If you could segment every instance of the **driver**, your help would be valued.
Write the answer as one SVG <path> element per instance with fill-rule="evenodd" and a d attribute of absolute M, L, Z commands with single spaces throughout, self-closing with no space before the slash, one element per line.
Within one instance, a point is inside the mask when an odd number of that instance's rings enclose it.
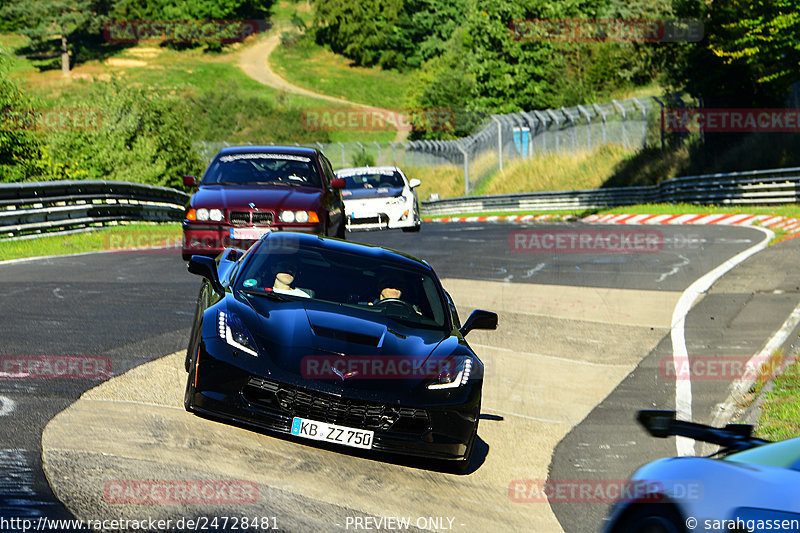
<path fill-rule="evenodd" d="M 402 299 L 404 291 L 404 287 L 401 280 L 397 277 L 389 275 L 391 276 L 382 277 L 377 286 L 379 291 L 378 297 L 368 305 L 375 305 L 384 301 L 398 300 L 403 302 L 414 310 L 418 314 L 422 314 L 418 306 L 408 302 Z"/>
<path fill-rule="evenodd" d="M 377 286 L 378 290 L 378 296 L 370 305 L 376 304 L 384 300 L 392 299 L 397 300 L 401 299 L 403 292 L 402 285 L 399 279 L 394 276 L 384 276 L 380 278 Z"/>
<path fill-rule="evenodd" d="M 281 261 L 274 265 L 272 270 L 275 275 L 275 278 L 272 289 L 275 293 L 283 294 L 307 298 L 311 297 L 310 291 L 298 288 L 292 286 L 298 273 L 297 267 L 292 263 L 288 261 Z"/>

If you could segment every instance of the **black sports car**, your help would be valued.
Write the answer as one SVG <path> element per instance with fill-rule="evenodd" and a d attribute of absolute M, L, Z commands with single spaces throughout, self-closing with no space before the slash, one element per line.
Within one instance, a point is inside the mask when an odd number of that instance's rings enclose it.
<path fill-rule="evenodd" d="M 188 270 L 204 277 L 186 359 L 189 375 L 185 397 L 185 409 L 303 438 L 336 443 L 346 446 L 444 460 L 457 469 L 467 465 L 477 436 L 484 366 L 463 338 L 471 329 L 496 329 L 497 314 L 476 309 L 462 326 L 453 303 L 428 263 L 392 250 L 307 234 L 272 232 L 259 239 L 247 252 L 228 248 L 215 259 L 193 255 Z"/>

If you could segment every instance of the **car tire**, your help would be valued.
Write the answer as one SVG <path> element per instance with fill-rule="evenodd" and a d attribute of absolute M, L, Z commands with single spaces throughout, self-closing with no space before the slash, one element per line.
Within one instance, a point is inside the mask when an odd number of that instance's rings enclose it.
<path fill-rule="evenodd" d="M 421 224 L 417 224 L 417 225 L 410 227 L 406 227 L 402 228 L 403 233 L 404 232 L 419 232 L 421 228 Z"/>
<path fill-rule="evenodd" d="M 673 505 L 666 503 L 658 503 L 654 504 L 641 504 L 636 506 L 623 517 L 618 524 L 612 529 L 613 533 L 686 533 L 684 522 L 678 511 Z"/>
<path fill-rule="evenodd" d="M 336 237 L 337 238 L 344 240 L 346 236 L 345 235 L 345 224 L 343 219 L 341 222 L 340 220 L 339 226 L 337 230 Z"/>

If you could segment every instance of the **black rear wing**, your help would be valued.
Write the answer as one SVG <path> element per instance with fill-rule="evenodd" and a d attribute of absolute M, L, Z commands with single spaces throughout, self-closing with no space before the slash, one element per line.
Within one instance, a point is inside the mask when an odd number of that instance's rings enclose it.
<path fill-rule="evenodd" d="M 753 426 L 745 424 L 729 424 L 722 428 L 717 428 L 710 426 L 676 419 L 676 412 L 667 410 L 640 410 L 637 414 L 637 420 L 648 432 L 652 437 L 663 438 L 671 436 L 681 436 L 721 446 L 728 452 L 740 451 L 771 443 L 769 441 L 752 436 Z"/>

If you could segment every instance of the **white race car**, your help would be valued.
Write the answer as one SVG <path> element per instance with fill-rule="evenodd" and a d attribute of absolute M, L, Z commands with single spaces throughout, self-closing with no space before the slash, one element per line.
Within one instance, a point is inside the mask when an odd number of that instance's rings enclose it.
<path fill-rule="evenodd" d="M 678 457 L 661 459 L 643 466 L 632 477 L 626 490 L 626 496 L 615 504 L 603 529 L 607 533 L 682 532 L 727 532 L 800 531 L 800 438 L 771 443 L 751 436 L 752 425 L 730 424 L 722 429 L 675 419 L 674 411 L 639 411 L 638 420 L 654 437 L 682 436 L 722 446 L 718 457 Z"/>
<path fill-rule="evenodd" d="M 419 205 L 416 189 L 421 183 L 418 179 L 409 180 L 398 167 L 388 166 L 364 167 L 343 169 L 336 171 L 336 177 L 345 179 L 346 184 L 342 192 L 346 217 L 346 226 L 348 230 L 372 230 L 400 228 L 404 231 L 419 231 L 421 225 Z"/>

